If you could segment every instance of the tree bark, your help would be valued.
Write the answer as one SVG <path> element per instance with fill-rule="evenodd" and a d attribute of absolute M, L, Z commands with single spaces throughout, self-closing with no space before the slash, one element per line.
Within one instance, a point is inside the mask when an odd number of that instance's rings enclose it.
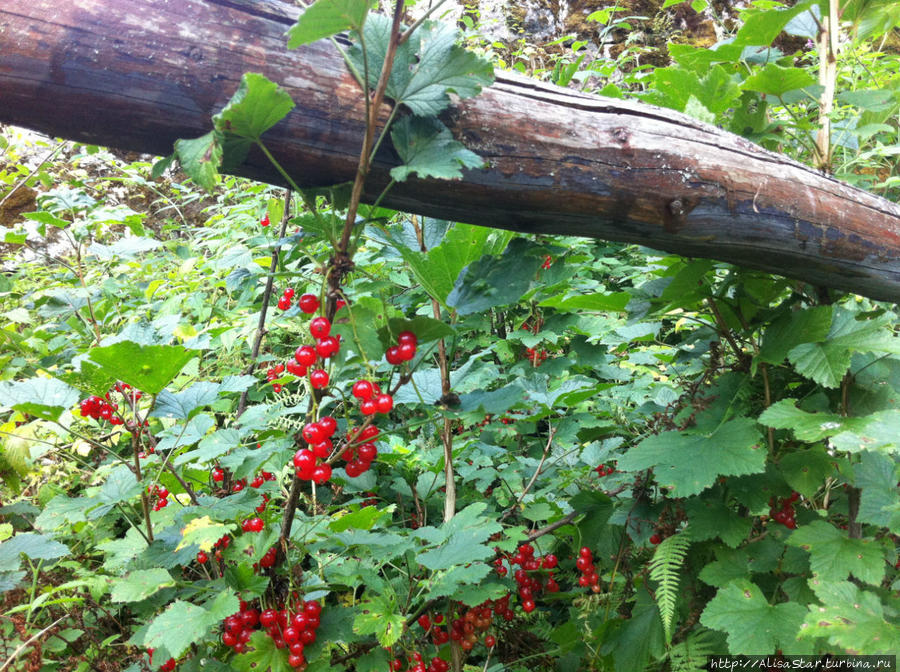
<path fill-rule="evenodd" d="M 383 205 L 419 214 L 530 233 L 568 234 L 636 243 L 683 255 L 708 257 L 888 301 L 900 300 L 900 206 L 846 185 L 731 134 L 671 110 L 582 94 L 498 71 L 497 82 L 479 97 L 456 104 L 443 118 L 457 138 L 488 161 L 488 168 L 468 171 L 460 182 L 412 179 L 392 189 Z M 164 155 L 171 152 L 174 139 L 200 136 L 211 128 L 210 117 L 232 96 L 244 71 L 259 71 L 285 87 L 298 106 L 266 136 L 268 146 L 302 187 L 320 186 L 352 180 L 364 131 L 364 108 L 361 90 L 328 40 L 287 52 L 284 33 L 300 11 L 287 4 L 256 0 L 5 0 L 0 7 L 0 120 L 81 141 Z M 364 196 L 370 202 L 382 191 L 397 160 L 391 147 L 381 148 Z M 274 183 L 282 181 L 262 156 L 253 152 L 238 174 Z"/>

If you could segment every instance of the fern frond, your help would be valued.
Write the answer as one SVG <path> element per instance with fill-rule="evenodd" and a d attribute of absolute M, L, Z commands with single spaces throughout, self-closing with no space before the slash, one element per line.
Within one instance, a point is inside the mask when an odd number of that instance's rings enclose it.
<path fill-rule="evenodd" d="M 720 644 L 712 631 L 702 628 L 691 633 L 684 641 L 672 646 L 668 654 L 672 672 L 703 672 L 707 663 L 707 657 L 720 652 Z"/>
<path fill-rule="evenodd" d="M 649 566 L 651 579 L 659 583 L 655 593 L 656 600 L 664 627 L 667 643 L 671 642 L 671 633 L 680 576 L 679 570 L 684 560 L 691 541 L 686 527 L 680 532 L 665 539 L 657 547 L 653 558 Z"/>

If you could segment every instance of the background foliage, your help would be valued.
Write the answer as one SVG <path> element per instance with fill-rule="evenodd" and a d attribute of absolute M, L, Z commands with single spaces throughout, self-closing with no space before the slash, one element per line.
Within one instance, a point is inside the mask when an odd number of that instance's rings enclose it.
<path fill-rule="evenodd" d="M 634 246 L 562 237 L 527 237 L 362 206 L 348 246 L 355 265 L 343 279 L 333 330 L 342 336 L 341 351 L 326 364 L 331 381 L 324 398 L 282 366 L 308 338 L 309 319 L 295 299 L 309 292 L 325 305 L 347 202 L 335 193 L 297 194 L 222 175 L 203 157 L 218 154 L 229 132 L 253 143 L 292 106 L 274 85 L 250 75 L 205 138 L 181 141 L 177 156 L 194 178 L 108 149 L 51 142 L 4 128 L 0 196 L 6 248 L 0 286 L 0 473 L 4 487 L 0 527 L 0 665 L 25 670 L 136 670 L 171 665 L 186 670 L 290 670 L 288 651 L 250 624 L 243 654 L 226 644 L 232 614 L 320 604 L 319 625 L 303 653 L 309 667 L 378 670 L 442 664 L 486 669 L 699 670 L 708 654 L 886 653 L 899 651 L 898 608 L 900 353 L 895 307 L 708 260 L 681 258 Z M 642 66 L 639 42 L 608 58 L 574 42 L 528 46 L 485 42 L 477 18 L 465 17 L 463 35 L 474 52 L 532 72 L 525 49 L 542 48 L 547 60 L 534 74 L 555 82 L 679 109 L 896 201 L 900 73 L 897 54 L 882 51 L 900 18 L 893 2 L 843 1 L 830 133 L 822 143 L 822 30 L 828 2 L 805 0 L 789 7 L 758 1 L 743 12 L 727 39 L 707 48 L 671 39 L 665 66 Z M 490 81 L 490 67 L 457 46 L 450 26 L 426 23 L 401 51 L 387 94 L 403 110 L 390 138 L 404 163 L 393 178 L 452 177 L 480 162 L 430 117 L 448 104 L 447 90 L 472 96 Z M 350 387 L 361 378 L 395 391 L 391 413 L 378 416 L 377 461 L 353 478 L 335 461 L 332 479 L 318 486 L 304 482 L 284 546 L 278 545 L 303 423 L 330 413 L 340 436 L 363 421 Z M 366 42 L 348 55 L 360 72 L 383 60 L 388 20 L 333 1 L 290 31 L 290 47 L 364 24 Z M 656 17 L 620 16 L 615 7 L 588 17 L 601 31 L 631 34 Z M 419 337 L 416 358 L 397 367 L 386 362 L 385 352 L 406 329 Z M 110 392 L 122 424 L 82 415 L 78 402 Z M 274 304 L 288 287 L 295 293 L 284 311 Z M 258 515 L 263 531 L 244 529 Z"/>

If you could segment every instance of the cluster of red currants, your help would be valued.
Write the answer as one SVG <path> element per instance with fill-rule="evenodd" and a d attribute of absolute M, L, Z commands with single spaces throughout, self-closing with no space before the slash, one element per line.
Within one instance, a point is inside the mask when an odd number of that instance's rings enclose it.
<path fill-rule="evenodd" d="M 494 636 L 486 633 L 492 627 L 496 606 L 495 602 L 487 601 L 479 605 L 463 610 L 450 624 L 449 640 L 458 641 L 463 651 L 471 651 L 483 635 L 486 646 L 491 649 L 496 643 Z M 497 611 L 497 615 L 502 616 L 508 609 L 508 604 Z"/>
<path fill-rule="evenodd" d="M 559 587 L 555 579 L 553 570 L 558 566 L 558 560 L 555 555 L 549 554 L 542 557 L 534 555 L 534 548 L 529 544 L 524 544 L 517 550 L 516 554 L 509 558 L 510 565 L 519 565 L 519 569 L 514 571 L 514 579 L 518 586 L 518 591 L 523 611 L 527 613 L 533 612 L 536 607 L 534 597 L 543 591 L 554 593 L 559 591 Z M 538 570 L 547 570 L 546 573 L 542 572 L 538 573 Z"/>
<path fill-rule="evenodd" d="M 153 511 L 158 511 L 168 505 L 168 499 L 169 491 L 164 486 L 156 485 L 146 487 L 149 495 L 156 497 L 156 500 L 153 506 Z"/>
<path fill-rule="evenodd" d="M 255 516 L 242 521 L 241 526 L 243 532 L 254 533 L 262 532 L 265 528 L 265 524 L 263 520 L 257 516 Z"/>
<path fill-rule="evenodd" d="M 269 568 L 275 565 L 277 558 L 277 547 L 273 546 L 267 550 L 258 563 L 259 567 L 265 568 Z M 254 569 L 258 569 L 255 562 Z"/>
<path fill-rule="evenodd" d="M 546 270 L 550 268 L 553 262 L 553 259 L 551 255 L 546 255 L 544 262 L 542 264 L 542 269 Z"/>
<path fill-rule="evenodd" d="M 341 456 L 346 462 L 345 471 L 348 477 L 354 478 L 369 470 L 373 461 L 377 458 L 378 452 L 374 442 L 381 432 L 373 425 L 366 425 L 349 430 L 346 437 L 347 445 Z"/>
<path fill-rule="evenodd" d="M 123 419 L 114 413 L 118 408 L 118 404 L 109 402 L 98 396 L 93 395 L 88 397 L 80 402 L 80 412 L 82 417 L 89 417 L 94 419 L 107 421 L 114 425 L 119 425 L 124 424 Z"/>
<path fill-rule="evenodd" d="M 607 466 L 608 465 L 601 464 L 594 469 L 597 473 L 599 477 L 605 477 L 606 475 L 610 475 L 616 472 L 615 467 L 611 465 Z"/>
<path fill-rule="evenodd" d="M 369 416 L 377 413 L 388 414 L 393 408 L 393 399 L 391 395 L 383 392 L 378 384 L 362 379 L 353 384 L 351 395 L 360 400 L 360 412 L 364 415 Z"/>
<path fill-rule="evenodd" d="M 272 640 L 276 648 L 289 650 L 288 664 L 294 669 L 305 668 L 304 646 L 316 641 L 316 631 L 320 624 L 321 606 L 317 601 L 304 602 L 302 600 L 291 609 L 268 609 L 261 611 L 242 601 L 240 611 L 225 619 L 222 642 L 239 654 L 245 652 L 247 643 L 256 629 L 263 629 Z"/>
<path fill-rule="evenodd" d="M 415 356 L 417 348 L 417 337 L 412 331 L 403 331 L 398 335 L 397 344 L 390 346 L 387 350 L 385 354 L 386 361 L 392 365 L 398 365 L 406 361 L 411 361 Z"/>
<path fill-rule="evenodd" d="M 311 448 L 302 448 L 296 451 L 293 460 L 296 477 L 301 480 L 312 481 L 320 485 L 325 483 L 331 478 L 332 472 L 331 466 L 325 462 L 319 463 L 319 459 L 326 460 L 332 452 L 333 444 L 331 439 L 337 428 L 337 421 L 332 416 L 324 416 L 316 422 L 308 423 L 302 428 L 302 437 L 309 444 Z"/>
<path fill-rule="evenodd" d="M 222 551 L 228 548 L 231 540 L 230 536 L 226 534 L 214 543 L 215 552 L 214 556 L 217 562 L 222 560 Z M 208 560 L 208 554 L 202 550 L 197 553 L 197 562 L 204 565 Z"/>
<path fill-rule="evenodd" d="M 295 292 L 293 288 L 287 287 L 283 292 L 277 303 L 278 308 L 283 311 L 287 311 L 292 306 L 292 302 Z M 317 308 L 318 306 L 318 300 L 316 300 Z"/>
<path fill-rule="evenodd" d="M 578 558 L 576 560 L 576 567 L 582 574 L 578 580 L 578 584 L 583 587 L 590 587 L 595 592 L 599 592 L 599 576 L 593 563 L 593 555 L 591 549 L 585 546 L 580 549 Z"/>
<path fill-rule="evenodd" d="M 132 404 L 141 399 L 142 393 L 132 388 L 128 383 L 116 382 L 113 388 L 102 397 L 94 395 L 88 397 L 80 402 L 80 413 L 82 417 L 108 421 L 113 425 L 125 425 L 124 419 L 116 413 L 120 405 L 112 401 L 111 392 L 117 392 L 125 397 Z"/>
<path fill-rule="evenodd" d="M 781 499 L 776 507 L 775 498 L 770 499 L 770 510 L 769 515 L 774 521 L 783 525 L 789 529 L 796 529 L 795 512 L 793 505 L 800 497 L 799 492 L 793 491 L 789 497 Z"/>
<path fill-rule="evenodd" d="M 434 657 L 426 667 L 422 654 L 418 652 L 414 652 L 409 657 L 408 661 L 410 665 L 407 669 L 407 672 L 447 672 L 449 669 L 449 663 L 438 656 Z M 391 672 L 400 672 L 403 668 L 403 660 L 396 658 L 390 662 L 390 668 Z"/>

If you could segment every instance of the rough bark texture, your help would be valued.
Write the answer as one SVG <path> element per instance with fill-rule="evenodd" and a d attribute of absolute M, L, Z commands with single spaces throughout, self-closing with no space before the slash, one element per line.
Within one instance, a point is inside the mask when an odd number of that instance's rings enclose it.
<path fill-rule="evenodd" d="M 384 205 L 415 213 L 526 232 L 580 235 L 635 243 L 686 255 L 709 257 L 894 302 L 900 298 L 900 206 L 835 181 L 733 135 L 670 110 L 581 94 L 498 72 L 498 82 L 480 96 L 457 105 L 444 118 L 458 139 L 487 159 L 489 168 L 467 172 L 463 181 L 412 180 L 393 189 Z M 197 137 L 210 129 L 210 116 L 228 100 L 245 71 L 261 72 L 288 89 L 298 107 L 265 137 L 276 156 L 302 186 L 317 186 L 352 180 L 364 127 L 361 92 L 333 46 L 327 40 L 288 53 L 283 35 L 298 11 L 289 5 L 258 0 L 6 0 L 0 7 L 0 120 L 83 141 L 166 155 L 177 137 Z M 380 151 L 365 197 L 371 199 L 380 193 L 397 158 L 388 146 Z M 252 154 L 239 173 L 271 182 L 281 181 L 260 154 Z"/>

